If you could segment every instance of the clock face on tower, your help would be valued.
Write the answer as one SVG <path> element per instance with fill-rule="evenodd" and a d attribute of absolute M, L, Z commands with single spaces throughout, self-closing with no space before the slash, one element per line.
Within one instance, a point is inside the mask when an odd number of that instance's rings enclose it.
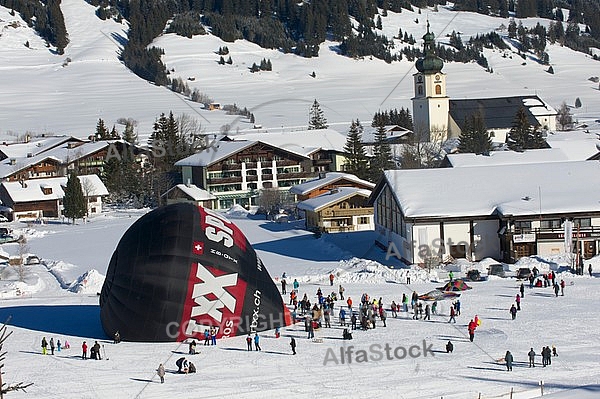
<path fill-rule="evenodd" d="M 438 81 L 440 80 L 440 75 L 438 74 L 435 75 L 435 80 Z"/>

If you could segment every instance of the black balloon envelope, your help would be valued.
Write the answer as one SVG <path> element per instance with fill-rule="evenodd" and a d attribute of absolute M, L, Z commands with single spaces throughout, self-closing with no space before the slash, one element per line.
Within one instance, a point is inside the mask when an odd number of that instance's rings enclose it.
<path fill-rule="evenodd" d="M 111 338 L 117 330 L 123 340 L 150 342 L 182 341 L 187 338 L 203 338 L 205 330 L 214 329 L 218 339 L 286 326 L 291 323 L 290 315 L 275 284 L 258 256 L 238 227 L 217 212 L 187 202 L 158 208 L 141 217 L 125 232 L 112 256 L 100 297 L 101 320 L 105 333 Z"/>

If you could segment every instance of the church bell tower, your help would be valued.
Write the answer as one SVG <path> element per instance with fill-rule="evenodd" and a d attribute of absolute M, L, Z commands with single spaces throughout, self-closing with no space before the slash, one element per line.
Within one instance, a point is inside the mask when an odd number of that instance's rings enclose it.
<path fill-rule="evenodd" d="M 427 33 L 423 36 L 424 44 L 424 57 L 417 60 L 415 65 L 418 72 L 413 74 L 414 82 L 414 97 L 412 98 L 413 110 L 413 122 L 415 133 L 426 133 L 423 135 L 426 139 L 428 132 L 429 141 L 443 141 L 447 139 L 448 133 L 449 105 L 449 99 L 446 94 L 446 75 L 441 72 L 443 65 L 443 60 L 435 55 L 435 35 L 429 31 L 429 23 L 427 23 Z"/>

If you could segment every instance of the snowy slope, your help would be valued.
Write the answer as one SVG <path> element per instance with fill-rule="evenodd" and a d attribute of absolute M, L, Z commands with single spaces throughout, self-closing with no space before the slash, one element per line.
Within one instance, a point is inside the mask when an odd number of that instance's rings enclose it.
<path fill-rule="evenodd" d="M 104 119 L 109 128 L 120 118 L 133 118 L 139 122 L 138 130 L 141 137 L 146 137 L 160 113 L 188 114 L 197 118 L 205 132 L 218 132 L 223 125 L 229 124 L 231 133 L 252 127 L 246 119 L 227 115 L 222 111 L 208 111 L 168 90 L 142 81 L 124 67 L 118 59 L 120 44 L 126 37 L 127 25 L 98 19 L 94 13 L 94 8 L 83 0 L 63 0 L 61 4 L 70 41 L 63 56 L 52 53 L 18 16 L 11 16 L 8 9 L 0 7 L 0 69 L 4 77 L 0 92 L 0 135 L 22 135 L 26 133 L 60 133 L 86 137 L 94 131 L 98 118 Z M 391 64 L 375 59 L 354 60 L 338 55 L 335 50 L 337 43 L 327 42 L 321 46 L 319 57 L 307 59 L 259 47 L 245 41 L 227 43 L 211 35 L 197 36 L 190 39 L 168 34 L 156 39 L 154 44 L 165 49 L 164 62 L 172 72 L 171 77 L 180 77 L 219 103 L 246 107 L 254 113 L 257 123 L 270 130 L 293 130 L 307 125 L 308 111 L 314 99 L 319 101 L 331 126 L 346 133 L 352 118 L 368 124 L 375 111 L 403 107 L 411 109 L 413 63 L 405 60 Z M 530 59 L 524 60 L 509 51 L 484 50 L 493 74 L 474 64 L 448 64 L 443 68 L 447 75 L 447 92 L 451 98 L 484 97 L 537 94 L 557 108 L 563 101 L 573 105 L 578 96 L 584 106 L 573 111 L 578 119 L 599 119 L 597 85 L 587 79 L 597 75 L 597 62 L 586 55 L 558 46 L 549 46 L 548 51 L 555 74 L 545 73 L 547 68 Z M 486 33 L 507 25 L 510 20 L 463 12 L 455 13 L 442 6 L 438 11 L 390 13 L 383 20 L 385 34 L 392 38 L 401 29 L 419 40 L 426 30 L 426 18 L 441 42 L 448 42 L 446 35 L 455 30 L 460 32 L 464 41 L 476 33 Z M 264 58 L 270 59 L 274 67 L 272 72 L 249 73 L 248 67 Z M 217 49 L 223 45 L 229 48 L 234 65 L 218 65 Z M 539 22 L 547 26 L 550 21 L 531 18 L 522 21 L 525 26 L 532 26 Z"/>

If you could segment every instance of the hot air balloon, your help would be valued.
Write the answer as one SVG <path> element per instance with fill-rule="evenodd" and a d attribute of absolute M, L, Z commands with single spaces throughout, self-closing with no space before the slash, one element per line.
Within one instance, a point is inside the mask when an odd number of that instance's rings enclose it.
<path fill-rule="evenodd" d="M 218 338 L 229 337 L 291 325 L 290 314 L 266 268 L 239 228 L 217 212 L 190 203 L 179 203 L 158 208 L 141 217 L 125 232 L 112 256 L 100 296 L 101 320 L 104 331 L 110 338 L 118 331 L 123 340 L 149 342 L 183 341 L 187 338 L 201 338 L 205 329 L 216 328 Z"/>

